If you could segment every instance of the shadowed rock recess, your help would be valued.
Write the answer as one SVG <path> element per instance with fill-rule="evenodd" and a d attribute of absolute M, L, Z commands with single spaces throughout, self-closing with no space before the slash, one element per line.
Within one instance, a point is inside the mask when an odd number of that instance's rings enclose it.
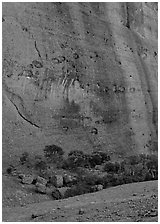
<path fill-rule="evenodd" d="M 158 8 L 158 3 L 104 3 L 91 2 L 87 3 L 56 2 L 36 3 L 18 3 L 4 2 L 3 7 L 2 17 L 3 55 L 3 162 L 7 162 L 22 151 L 42 151 L 46 144 L 55 144 L 60 146 L 67 152 L 75 149 L 83 150 L 87 152 L 97 149 L 103 150 L 116 157 L 134 153 L 148 153 L 157 151 L 157 138 L 158 84 L 157 64 Z"/>

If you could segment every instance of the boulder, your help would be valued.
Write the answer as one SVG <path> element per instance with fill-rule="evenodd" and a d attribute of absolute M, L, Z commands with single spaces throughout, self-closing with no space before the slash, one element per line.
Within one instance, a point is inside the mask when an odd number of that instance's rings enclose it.
<path fill-rule="evenodd" d="M 21 183 L 26 184 L 32 184 L 33 183 L 34 177 L 35 176 L 31 175 L 20 174 L 19 177 L 21 179 Z"/>
<path fill-rule="evenodd" d="M 104 167 L 105 166 L 100 165 L 96 165 L 95 168 L 97 170 L 103 171 Z"/>
<path fill-rule="evenodd" d="M 62 188 L 57 188 L 57 189 L 60 193 L 62 198 L 64 198 L 65 194 L 68 189 L 71 189 L 68 187 L 60 187 Z"/>
<path fill-rule="evenodd" d="M 63 176 L 64 184 L 68 185 L 66 184 L 74 183 L 78 180 L 77 179 L 75 176 L 66 174 Z"/>
<path fill-rule="evenodd" d="M 46 194 L 46 191 L 47 189 L 45 185 L 40 183 L 36 183 L 35 187 L 36 185 L 36 192 L 43 194 Z"/>
<path fill-rule="evenodd" d="M 95 185 L 91 187 L 91 191 L 94 192 L 98 191 L 103 190 L 103 185 L 99 184 L 100 185 Z"/>
<path fill-rule="evenodd" d="M 48 181 L 48 180 L 42 177 L 38 176 L 36 179 L 36 182 L 42 184 L 42 185 L 46 185 Z"/>
<path fill-rule="evenodd" d="M 98 191 L 103 190 L 103 185 L 99 184 L 100 185 L 96 185 L 97 192 Z"/>
<path fill-rule="evenodd" d="M 55 186 L 56 187 L 62 187 L 63 185 L 63 176 L 61 175 L 55 175 L 51 177 L 50 176 L 49 182 Z"/>
<path fill-rule="evenodd" d="M 46 187 L 46 194 L 51 195 L 52 195 L 52 191 L 53 192 L 58 188 L 54 187 L 56 186 L 50 185 Z"/>

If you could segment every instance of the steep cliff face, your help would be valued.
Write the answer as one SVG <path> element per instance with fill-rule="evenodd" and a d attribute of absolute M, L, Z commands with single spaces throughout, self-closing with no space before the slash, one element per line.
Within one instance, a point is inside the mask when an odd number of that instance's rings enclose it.
<path fill-rule="evenodd" d="M 158 91 L 157 83 L 158 79 L 157 70 L 157 23 L 157 3 L 63 3 L 44 3 L 3 3 L 3 109 L 3 156 L 15 154 L 12 152 L 42 150 L 45 144 L 59 144 L 67 151 L 75 149 L 90 151 L 97 147 L 116 155 L 125 155 L 138 152 L 148 153 L 157 149 L 157 113 L 158 101 L 157 97 Z"/>

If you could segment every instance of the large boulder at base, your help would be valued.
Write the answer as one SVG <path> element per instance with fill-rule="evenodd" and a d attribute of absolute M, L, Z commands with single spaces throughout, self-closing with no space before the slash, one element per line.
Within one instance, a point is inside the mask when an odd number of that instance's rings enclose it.
<path fill-rule="evenodd" d="M 64 198 L 65 194 L 68 189 L 71 189 L 68 187 L 60 187 L 62 188 L 57 188 L 57 189 L 60 193 L 62 198 Z"/>
<path fill-rule="evenodd" d="M 19 176 L 20 180 L 21 178 L 21 183 L 26 184 L 32 184 L 34 180 L 34 176 L 32 175 L 28 175 L 22 174 L 20 175 Z"/>
<path fill-rule="evenodd" d="M 55 186 L 51 185 L 48 186 L 47 184 L 46 190 L 46 194 L 51 195 L 52 195 L 52 192 L 56 191 L 57 188 Z"/>
<path fill-rule="evenodd" d="M 47 189 L 45 185 L 40 183 L 36 183 L 35 187 L 36 185 L 36 192 L 43 194 L 46 194 L 46 191 Z"/>
<path fill-rule="evenodd" d="M 36 182 L 42 184 L 42 185 L 46 185 L 48 181 L 48 180 L 42 177 L 38 176 L 36 179 Z"/>
<path fill-rule="evenodd" d="M 49 182 L 55 186 L 56 187 L 62 187 L 63 185 L 63 176 L 61 175 L 55 175 L 51 177 L 50 176 Z"/>

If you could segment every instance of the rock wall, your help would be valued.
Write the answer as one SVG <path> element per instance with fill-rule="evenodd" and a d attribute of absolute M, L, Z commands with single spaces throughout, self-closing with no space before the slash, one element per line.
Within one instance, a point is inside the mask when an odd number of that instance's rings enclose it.
<path fill-rule="evenodd" d="M 157 132 L 158 90 L 157 83 L 158 79 L 157 70 L 158 9 L 157 3 L 98 3 L 94 2 L 86 3 L 50 3 L 32 3 L 11 3 L 4 2 L 2 6 L 3 56 L 3 152 L 4 158 L 9 151 L 11 157 L 13 152 L 42 150 L 45 144 L 51 143 L 60 145 L 67 151 L 75 149 L 86 150 L 100 149 L 107 150 L 110 154 L 122 156 L 133 153 L 146 153 L 157 150 Z"/>

